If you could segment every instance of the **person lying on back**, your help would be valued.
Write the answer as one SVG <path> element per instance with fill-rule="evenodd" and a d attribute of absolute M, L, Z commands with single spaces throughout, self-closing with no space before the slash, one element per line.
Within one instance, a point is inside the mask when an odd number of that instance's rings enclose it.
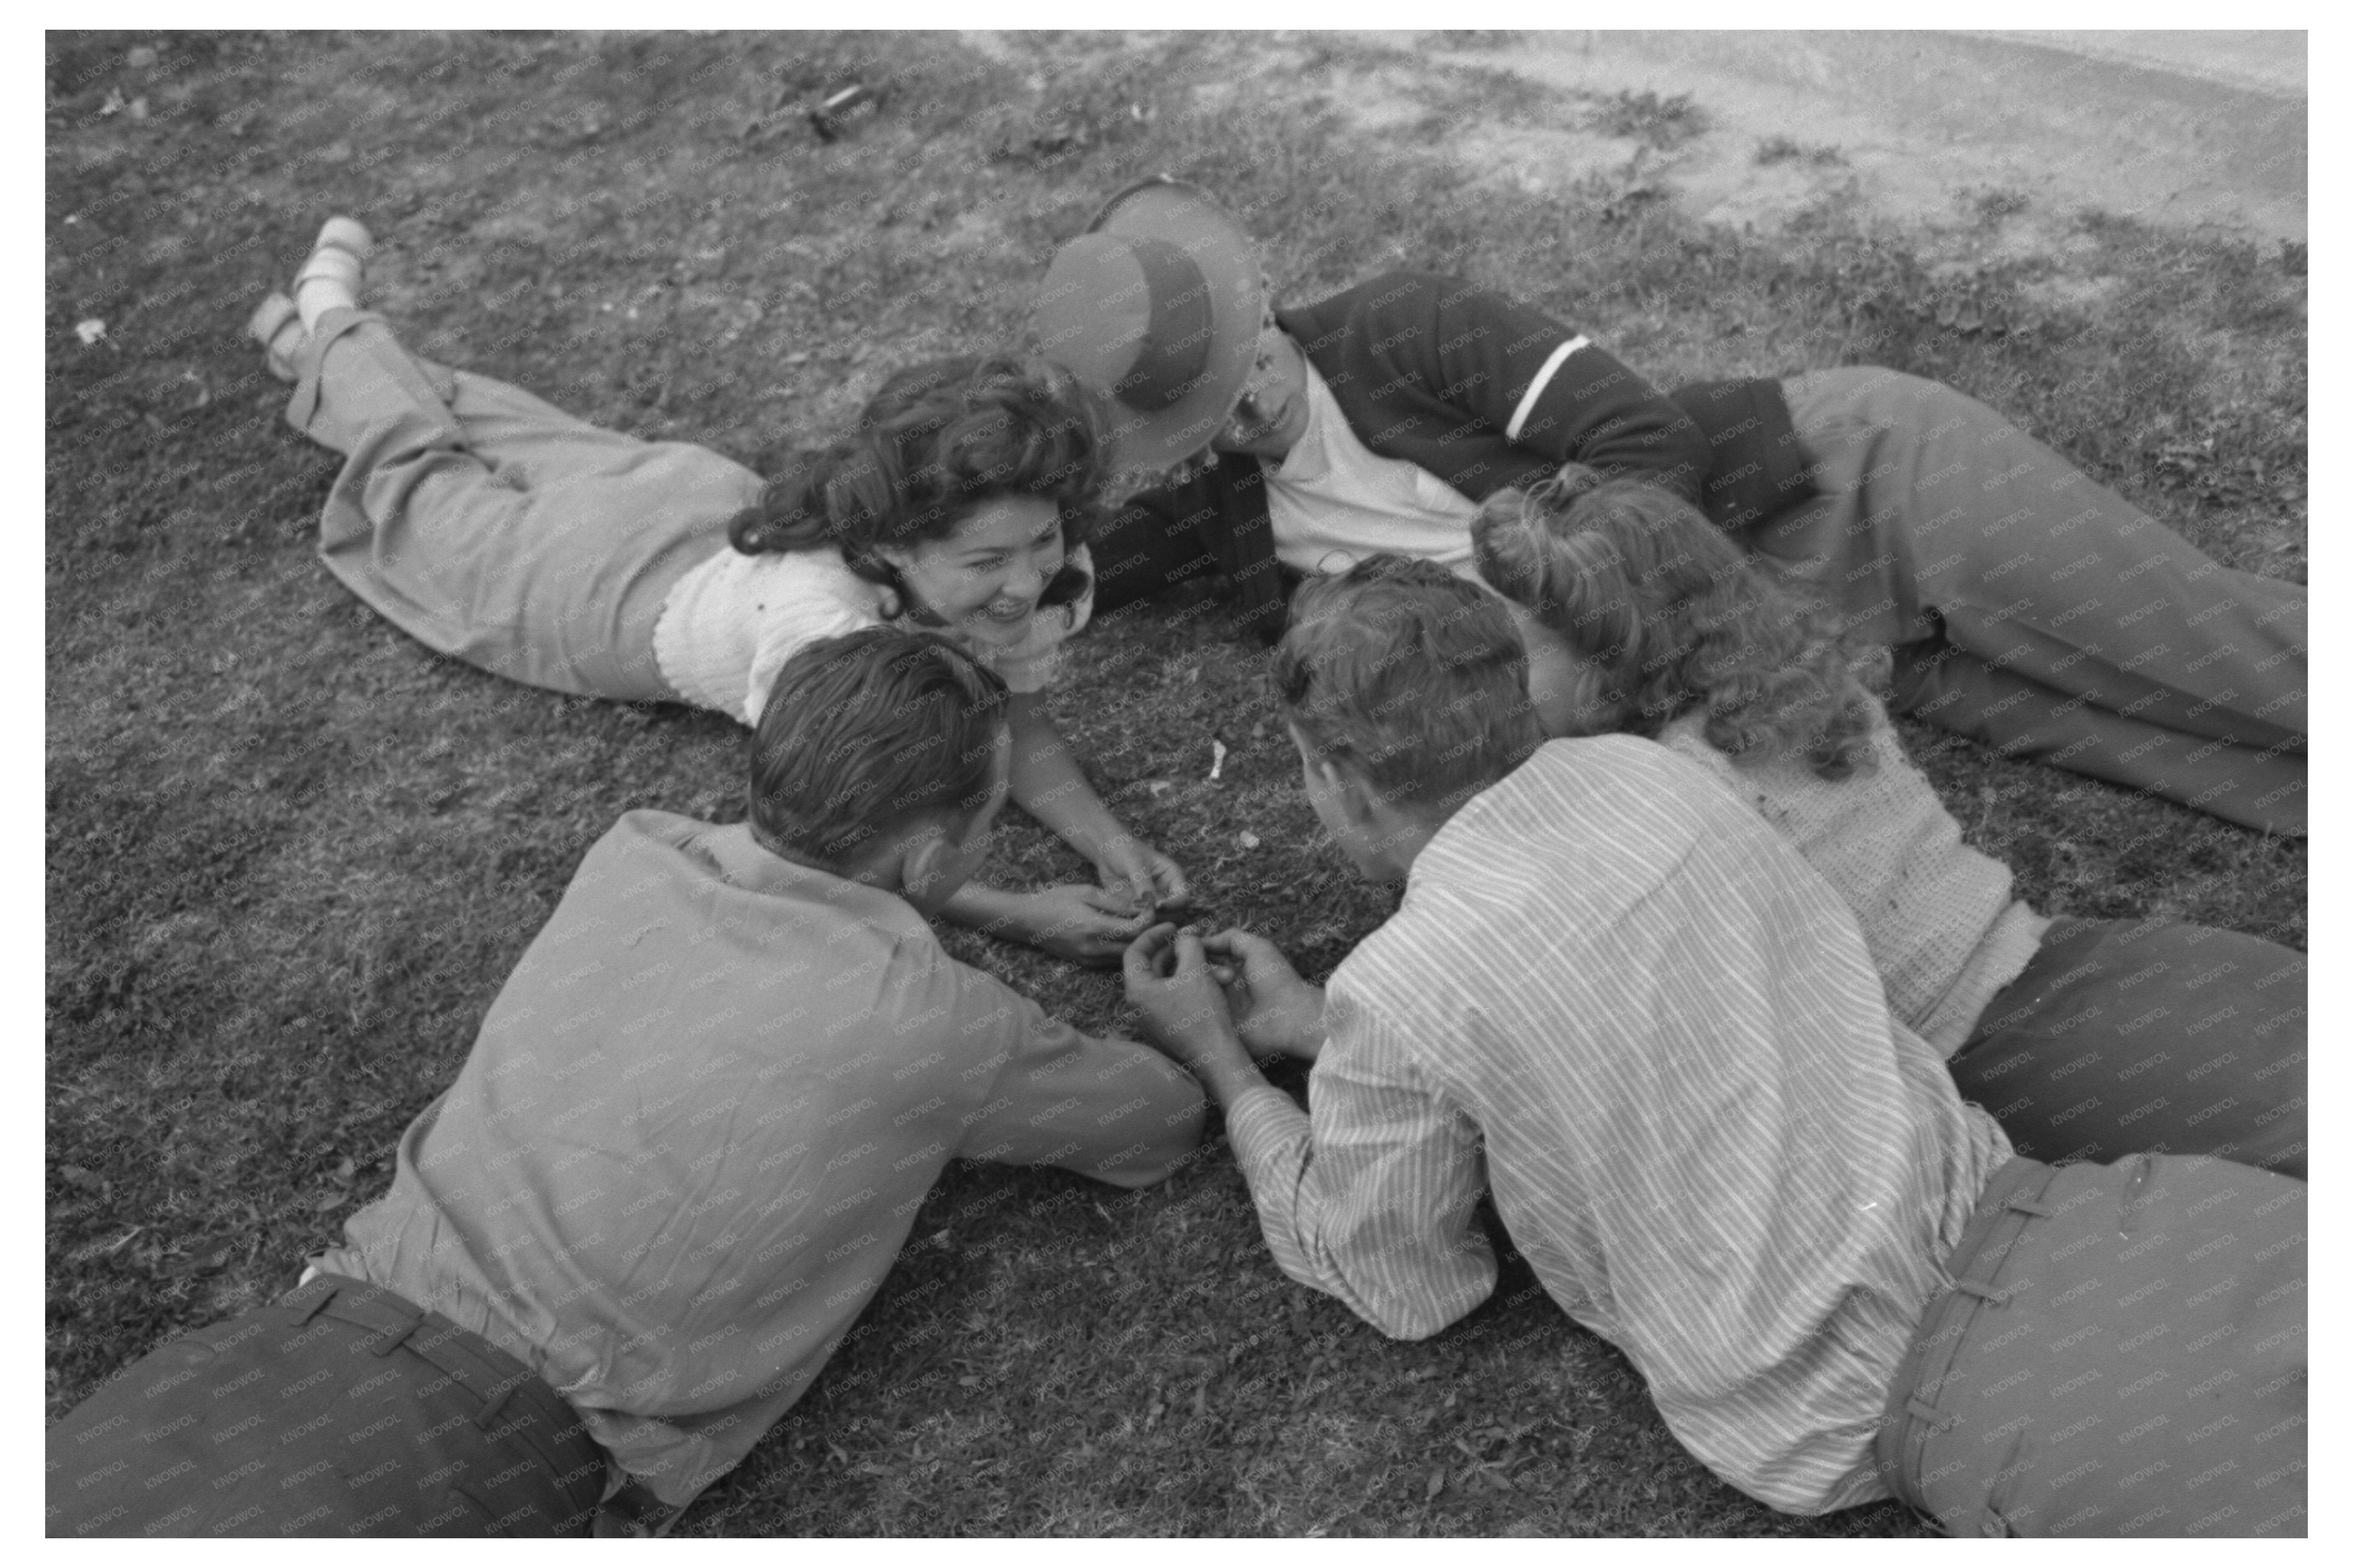
<path fill-rule="evenodd" d="M 1051 1164 L 1128 1188 L 1160 1181 L 1198 1144 L 1206 1110 L 1195 1083 L 1142 1044 L 1085 1037 L 998 982 L 946 956 L 926 923 L 981 861 L 1008 787 L 1005 686 L 941 637 L 876 627 L 805 648 L 777 678 L 754 742 L 748 823 L 721 826 L 651 809 L 629 813 L 595 846 L 492 1006 L 458 1080 L 402 1136 L 392 1190 L 359 1213 L 291 1296 L 154 1351 L 86 1401 L 48 1434 L 50 1534 L 448 1534 L 579 1532 L 599 1510 L 659 1527 L 735 1464 L 800 1396 L 883 1280 L 932 1183 L 953 1157 Z"/>

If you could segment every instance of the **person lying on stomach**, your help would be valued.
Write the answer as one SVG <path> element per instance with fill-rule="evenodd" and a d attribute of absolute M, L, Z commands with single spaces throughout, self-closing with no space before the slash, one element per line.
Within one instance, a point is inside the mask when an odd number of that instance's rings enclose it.
<path fill-rule="evenodd" d="M 128 1368 L 47 1433 L 50 1534 L 537 1535 L 665 1527 L 796 1403 L 883 1281 L 933 1182 L 952 1157 L 1052 1164 L 1127 1188 L 1160 1181 L 1198 1144 L 1206 1110 L 1194 1081 L 1142 1044 L 1084 1036 L 994 979 L 946 956 L 926 923 L 981 861 L 1008 788 L 1005 684 L 944 637 L 873 627 L 804 648 L 776 679 L 754 741 L 748 823 L 720 826 L 651 809 L 629 813 L 595 846 L 497 999 L 457 1080 L 402 1136 L 391 1191 L 362 1211 L 290 1296 L 162 1347 Z"/>
<path fill-rule="evenodd" d="M 1271 671 L 1315 814 L 1362 876 L 1406 885 L 1401 906 L 1316 991 L 1261 938 L 1153 927 L 1129 952 L 1125 986 L 1152 1038 L 1198 1074 L 1220 1106 L 1274 1261 L 1395 1338 L 1428 1338 L 1487 1300 L 1498 1268 L 1472 1213 L 1482 1187 L 1554 1301 L 1630 1358 L 1672 1433 L 1722 1479 L 1772 1507 L 1807 1515 L 1899 1496 L 1958 1534 L 2301 1534 L 2305 1529 L 2304 1183 L 2211 1158 L 2152 1155 L 2059 1168 L 2019 1158 L 1991 1116 L 1961 1100 L 1937 1053 L 1893 1016 L 1855 919 L 1833 890 L 1751 806 L 1693 760 L 1630 734 L 1545 742 L 1528 702 L 1521 641 L 1504 607 L 1439 564 L 1381 554 L 1300 591 Z M 1312 1058 L 1307 1113 L 1260 1076 L 1250 1048 Z M 1210 963 L 1238 967 L 1229 994 Z"/>

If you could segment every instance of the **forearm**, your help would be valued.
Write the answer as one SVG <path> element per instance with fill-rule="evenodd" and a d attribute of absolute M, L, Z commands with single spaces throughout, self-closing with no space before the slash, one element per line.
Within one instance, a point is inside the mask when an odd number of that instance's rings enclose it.
<path fill-rule="evenodd" d="M 1050 889 L 1043 894 L 1021 893 L 966 882 L 941 910 L 945 918 L 994 937 L 1024 942 L 1060 957 L 1094 965 L 1114 962 L 1135 921 L 1117 919 L 1058 896 L 1068 889 Z"/>
<path fill-rule="evenodd" d="M 1324 994 L 1323 987 L 1303 984 L 1299 999 L 1288 1009 L 1279 1049 L 1285 1055 L 1311 1062 L 1317 1058 L 1327 1037 L 1324 1022 Z"/>
<path fill-rule="evenodd" d="M 968 1138 L 965 1152 L 970 1156 L 1014 1163 L 1044 1162 L 1130 1190 L 1159 1183 L 1197 1154 L 1207 1120 L 1208 1102 L 1197 1081 L 1157 1052 L 1139 1043 L 1109 1039 L 1091 1041 L 1083 1055 L 1025 1071 L 1017 1101 Z"/>
<path fill-rule="evenodd" d="M 1029 937 L 1028 900 L 1024 895 L 967 881 L 948 900 L 940 912 L 955 923 L 992 934 Z"/>
<path fill-rule="evenodd" d="M 965 1157 L 1018 1163 L 1050 1163 L 1122 1186 L 1138 1187 L 1165 1178 L 1198 1149 L 1208 1109 L 1198 1082 L 1161 1053 L 1137 1041 L 1086 1036 L 980 972 L 946 965 L 963 992 L 955 1005 L 967 1045 L 965 1054 L 997 1070 L 979 1108 L 964 1115 L 958 1150 Z"/>
<path fill-rule="evenodd" d="M 1014 694 L 1009 700 L 1012 759 L 1009 781 L 1009 797 L 1043 826 L 1092 859 L 1099 859 L 1104 847 L 1125 834 L 1125 829 L 1102 802 L 1034 694 Z"/>
<path fill-rule="evenodd" d="M 1388 1336 L 1415 1340 L 1437 1331 L 1483 1301 L 1495 1281 L 1495 1261 L 1471 1218 L 1485 1173 L 1476 1126 L 1423 1085 L 1402 1081 L 1394 1043 L 1342 1024 L 1335 1037 L 1349 1043 L 1334 1059 L 1319 1062 L 1313 1079 L 1314 1120 L 1281 1091 L 1245 1086 L 1221 1100 L 1227 1134 L 1252 1195 L 1271 1256 L 1288 1277 L 1336 1296 Z"/>
<path fill-rule="evenodd" d="M 1225 1131 L 1250 1190 L 1271 1258 L 1288 1279 L 1335 1297 L 1388 1337 L 1409 1340 L 1424 1339 L 1472 1310 L 1491 1292 L 1496 1271 L 1482 1238 L 1460 1251 L 1429 1245 L 1461 1226 L 1438 1220 L 1421 1236 L 1402 1235 L 1392 1223 L 1366 1227 L 1351 1211 L 1364 1205 L 1351 1181 L 1333 1185 L 1330 1155 L 1317 1153 L 1309 1118 L 1286 1094 L 1268 1088 L 1225 1107 Z M 1396 1214 L 1395 1194 L 1374 1198 L 1372 1206 Z"/>
<path fill-rule="evenodd" d="M 1215 1049 L 1201 1051 L 1185 1064 L 1208 1096 L 1222 1110 L 1228 1110 L 1250 1090 L 1271 1088 L 1238 1036 L 1227 1028 Z"/>
<path fill-rule="evenodd" d="M 1610 474 L 1643 472 L 1694 484 L 1706 471 L 1709 453 L 1694 422 L 1648 382 L 1581 332 L 1517 301 L 1480 289 L 1450 296 L 1436 328 L 1442 385 L 1470 389 L 1449 396 L 1505 432 L 1511 440 L 1554 462 L 1579 461 Z"/>
<path fill-rule="evenodd" d="M 1556 421 L 1531 440 L 1524 430 L 1523 440 L 1562 460 L 1576 460 L 1612 477 L 1648 473 L 1695 493 L 1698 481 L 1707 471 L 1709 452 L 1694 421 L 1630 369 L 1602 350 L 1588 345 L 1563 361 L 1530 424 Z"/>

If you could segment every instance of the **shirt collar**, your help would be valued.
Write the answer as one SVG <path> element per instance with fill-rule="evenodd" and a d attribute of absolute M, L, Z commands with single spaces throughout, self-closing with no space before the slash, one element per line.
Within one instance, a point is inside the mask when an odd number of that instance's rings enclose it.
<path fill-rule="evenodd" d="M 698 869 L 739 890 L 758 897 L 825 905 L 855 921 L 906 935 L 931 934 L 929 926 L 905 900 L 894 894 L 780 858 L 761 847 L 753 837 L 747 823 L 714 825 L 667 813 L 637 812 L 630 817 L 653 819 L 638 825 L 648 835 L 669 844 Z"/>
<path fill-rule="evenodd" d="M 1324 437 L 1330 421 L 1343 417 L 1323 377 L 1303 350 L 1302 358 L 1309 419 L 1290 451 L 1268 471 L 1269 478 L 1286 483 L 1312 483 L 1327 476 L 1333 464 Z"/>
<path fill-rule="evenodd" d="M 1539 782 L 1559 771 L 1593 763 L 1584 761 L 1598 748 L 1610 748 L 1633 738 L 1622 734 L 1546 741 L 1514 769 L 1463 802 L 1433 834 L 1408 872 L 1409 888 L 1419 872 L 1462 856 L 1475 863 L 1480 846 L 1497 837 L 1488 821 L 1494 814 L 1508 809 L 1520 794 L 1541 787 Z"/>

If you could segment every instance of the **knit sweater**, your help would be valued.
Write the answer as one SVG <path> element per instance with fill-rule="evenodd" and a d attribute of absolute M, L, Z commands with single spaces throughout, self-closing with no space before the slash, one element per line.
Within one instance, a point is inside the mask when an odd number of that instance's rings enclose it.
<path fill-rule="evenodd" d="M 1690 713 L 1666 726 L 1658 741 L 1706 767 L 1774 825 L 1855 913 L 1894 1015 L 1948 1058 L 1969 1040 L 1989 1002 L 2031 962 L 2052 921 L 2011 896 L 2013 876 L 2006 866 L 1962 843 L 1959 827 L 1926 778 L 1907 758 L 1883 710 L 1878 710 L 1870 745 L 1875 766 L 1837 782 L 1822 779 L 1802 759 L 1739 763 L 1706 742 L 1704 713 Z"/>

